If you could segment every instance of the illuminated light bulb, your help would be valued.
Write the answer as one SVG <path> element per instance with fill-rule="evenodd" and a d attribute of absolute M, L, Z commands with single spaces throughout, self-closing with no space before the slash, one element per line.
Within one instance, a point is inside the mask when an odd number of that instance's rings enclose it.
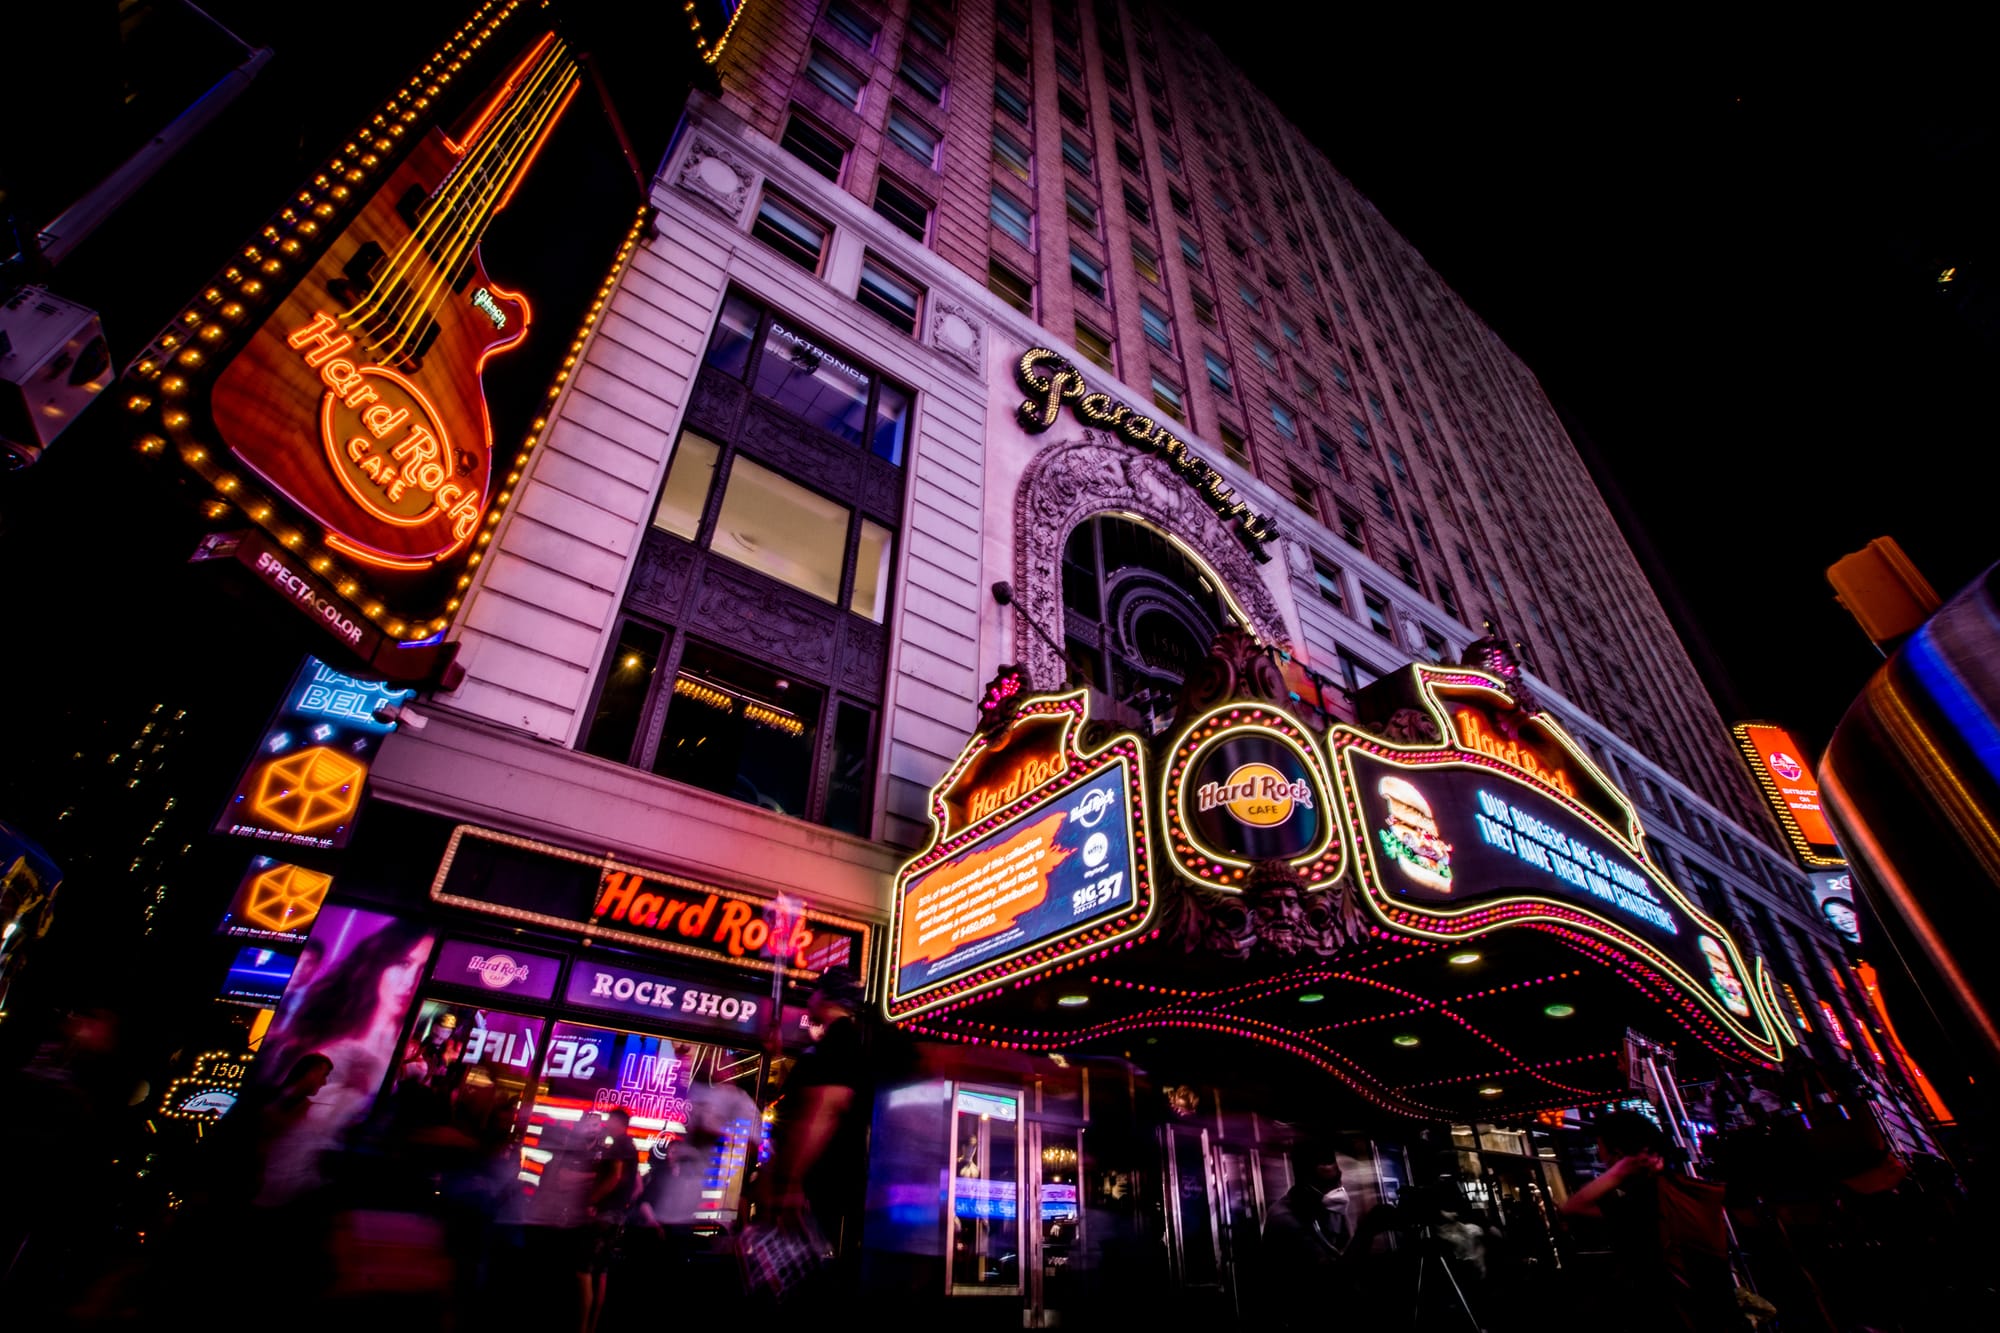
<path fill-rule="evenodd" d="M 1323 1001 L 1325 997 L 1323 993 L 1317 992 L 1306 992 L 1297 996 L 1298 1003 L 1307 1004 L 1315 1004 Z"/>
<path fill-rule="evenodd" d="M 1485 1085 L 1478 1089 L 1479 1095 L 1490 1098 L 1502 1095 L 1503 1089 L 1496 1085 Z"/>
<path fill-rule="evenodd" d="M 1475 951 L 1462 951 L 1449 956 L 1447 960 L 1450 964 L 1458 966 L 1468 966 L 1481 960 L 1482 955 Z"/>

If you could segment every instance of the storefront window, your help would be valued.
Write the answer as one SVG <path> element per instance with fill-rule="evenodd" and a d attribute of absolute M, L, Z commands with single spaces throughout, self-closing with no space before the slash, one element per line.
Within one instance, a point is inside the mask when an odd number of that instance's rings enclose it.
<path fill-rule="evenodd" d="M 585 745 L 586 752 L 623 762 L 630 752 L 637 735 L 665 641 L 662 631 L 628 619 L 623 625 L 600 694 Z"/>
<path fill-rule="evenodd" d="M 860 527 L 852 593 L 849 600 L 849 610 L 879 624 L 885 618 L 891 573 L 892 535 L 888 529 L 864 518 Z"/>
<path fill-rule="evenodd" d="M 954 1290 L 969 1291 L 1019 1288 L 1019 1178 L 1018 1169 L 1019 1101 L 1014 1096 L 961 1089 L 954 1098 L 951 1240 L 951 1279 Z"/>
<path fill-rule="evenodd" d="M 859 445 L 862 440 L 870 377 L 810 339 L 774 320 L 768 327 L 753 385 L 755 391 L 814 426 Z"/>
<path fill-rule="evenodd" d="M 877 457 L 897 466 L 902 466 L 910 415 L 911 399 L 907 392 L 887 382 L 878 385 L 871 449 Z"/>
<path fill-rule="evenodd" d="M 667 479 L 657 504 L 653 521 L 654 526 L 687 540 L 696 538 L 718 457 L 719 445 L 691 431 L 684 431 L 674 449 Z"/>
<path fill-rule="evenodd" d="M 870 759 L 875 718 L 871 710 L 843 702 L 837 708 L 834 736 L 834 753 L 826 798 L 825 822 L 831 827 L 861 836 L 868 835 L 873 771 Z"/>
<path fill-rule="evenodd" d="M 402 1064 L 392 1083 L 397 1115 L 413 1125 L 449 1126 L 479 1143 L 505 1143 L 513 1134 L 525 1105 L 534 1098 L 544 1045 L 545 1019 L 436 999 L 423 1000 Z M 521 1161 L 521 1180 L 531 1184 L 538 1178 L 540 1165 L 524 1155 Z"/>
<path fill-rule="evenodd" d="M 821 703 L 820 692 L 708 645 L 691 642 L 684 648 L 653 767 L 656 773 L 785 814 L 803 816 L 807 806 Z"/>
<path fill-rule="evenodd" d="M 747 366 L 758 320 L 761 312 L 756 304 L 739 295 L 732 294 L 725 302 L 710 344 L 706 359 L 709 364 L 739 379 Z"/>

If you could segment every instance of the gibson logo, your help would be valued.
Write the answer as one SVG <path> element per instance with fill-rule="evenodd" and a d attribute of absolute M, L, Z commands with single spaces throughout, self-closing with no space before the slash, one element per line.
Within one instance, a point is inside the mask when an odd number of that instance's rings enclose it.
<path fill-rule="evenodd" d="M 1067 758 L 1060 753 L 1044 759 L 1029 758 L 1003 783 L 982 788 L 972 792 L 968 802 L 969 820 L 976 821 L 1062 775 L 1067 769 Z"/>
<path fill-rule="evenodd" d="M 385 366 L 357 364 L 346 356 L 354 341 L 329 314 L 316 313 L 312 321 L 288 334 L 287 342 L 318 375 L 327 388 L 320 414 L 322 440 L 331 466 L 348 494 L 372 516 L 406 528 L 440 520 L 450 525 L 452 550 L 470 538 L 478 528 L 484 494 L 458 477 L 473 470 L 475 459 L 452 448 L 436 410 L 413 382 Z"/>
<path fill-rule="evenodd" d="M 1272 518 L 1254 513 L 1247 502 L 1239 499 L 1225 478 L 1162 424 L 1103 393 L 1090 391 L 1080 371 L 1053 349 L 1034 348 L 1025 353 L 1017 364 L 1017 379 L 1022 389 L 1032 395 L 1017 408 L 1017 421 L 1032 434 L 1047 430 L 1058 420 L 1061 405 L 1066 401 L 1083 421 L 1115 433 L 1137 445 L 1153 450 L 1190 483 L 1219 517 L 1227 521 L 1241 520 L 1243 533 L 1254 543 L 1272 542 L 1280 534 Z"/>
<path fill-rule="evenodd" d="M 504 989 L 515 983 L 527 980 L 531 971 L 527 965 L 519 964 L 509 956 L 503 954 L 490 956 L 475 956 L 468 961 L 467 970 L 476 973 L 485 986 L 495 989 Z"/>
<path fill-rule="evenodd" d="M 1252 763 L 1239 766 L 1224 783 L 1205 783 L 1197 789 L 1198 808 L 1202 813 L 1225 807 L 1240 822 L 1262 827 L 1276 826 L 1289 819 L 1295 806 L 1313 809 L 1312 788 L 1302 779 L 1288 778 L 1268 764 Z"/>
<path fill-rule="evenodd" d="M 1546 765 L 1533 751 L 1516 740 L 1503 740 L 1486 731 L 1480 714 L 1467 708 L 1455 712 L 1461 741 L 1464 747 L 1504 763 L 1572 798 L 1576 796 L 1574 785 L 1566 772 Z"/>

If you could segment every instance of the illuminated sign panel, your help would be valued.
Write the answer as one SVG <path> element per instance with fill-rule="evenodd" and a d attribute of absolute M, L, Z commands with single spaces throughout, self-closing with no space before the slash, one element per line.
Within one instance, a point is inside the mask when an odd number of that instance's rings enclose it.
<path fill-rule="evenodd" d="M 1467 743 L 1468 729 L 1453 725 L 1451 692 L 1499 689 L 1499 681 L 1469 668 L 1409 667 L 1420 704 L 1435 724 L 1436 743 L 1397 743 L 1342 725 L 1329 733 L 1344 828 L 1363 893 L 1371 908 L 1395 930 L 1442 939 L 1464 939 L 1504 926 L 1527 925 L 1583 941 L 1604 941 L 1630 956 L 1657 987 L 1693 1000 L 1693 1027 L 1706 1041 L 1743 1043 L 1772 1060 L 1779 1056 L 1777 1025 L 1754 971 L 1724 928 L 1704 915 L 1645 856 L 1638 819 L 1624 799 L 1547 714 L 1534 714 L 1535 735 L 1555 747 L 1528 763 L 1507 748 Z"/>
<path fill-rule="evenodd" d="M 1290 863 L 1310 889 L 1332 883 L 1340 874 L 1343 855 L 1329 798 L 1333 786 L 1311 736 L 1278 709 L 1245 703 L 1226 705 L 1208 713 L 1188 728 L 1168 759 L 1164 817 L 1168 849 L 1176 869 L 1186 876 L 1225 890 L 1240 891 L 1256 862 L 1274 860 Z"/>
<path fill-rule="evenodd" d="M 865 979 L 869 963 L 867 924 L 811 908 L 787 908 L 783 902 L 463 824 L 454 831 L 432 887 L 433 900 L 522 922 L 556 927 L 608 941 L 709 959 L 768 972 L 782 958 L 787 971 L 809 980 L 828 968 L 843 965 Z"/>
<path fill-rule="evenodd" d="M 317 916 L 333 883 L 331 875 L 261 856 L 253 858 L 219 926 L 219 934 L 266 940 L 303 940 Z"/>
<path fill-rule="evenodd" d="M 633 969 L 618 961 L 601 963 L 584 961 L 573 966 L 565 992 L 565 1001 L 572 1006 L 626 1014 L 660 1023 L 698 1027 L 754 1041 L 769 1027 L 770 996 L 742 991 L 720 989 L 708 983 Z"/>
<path fill-rule="evenodd" d="M 219 833 L 315 849 L 343 848 L 350 839 L 368 771 L 384 737 L 394 729 L 394 723 L 377 719 L 376 712 L 405 702 L 414 692 L 347 676 L 308 655 L 294 677 L 287 694 L 214 828 Z"/>
<path fill-rule="evenodd" d="M 932 846 L 905 865 L 898 878 L 892 927 L 896 953 L 886 1008 L 892 1017 L 906 1017 L 997 985 L 1005 978 L 1050 967 L 1066 957 L 1113 944 L 1142 930 L 1152 914 L 1143 759 L 1137 738 L 1127 735 L 1088 755 L 1075 748 L 1073 734 L 1085 721 L 1084 694 L 1008 698 L 1009 721 L 976 735 L 932 795 Z"/>
<path fill-rule="evenodd" d="M 1758 784 L 1803 864 L 1812 867 L 1833 867 L 1846 863 L 1822 808 L 1819 786 L 1799 744 L 1786 730 L 1770 724 L 1746 723 L 1735 726 L 1733 732 Z"/>
<path fill-rule="evenodd" d="M 351 642 L 357 626 L 407 644 L 427 644 L 448 625 L 477 554 L 527 458 L 496 459 L 482 376 L 489 362 L 530 336 L 529 302 L 488 276 L 480 242 L 531 168 L 581 85 L 576 55 L 556 33 L 527 30 L 531 6 L 488 0 L 378 112 L 356 130 L 125 372 L 140 451 L 177 460 L 212 488 L 211 518 L 234 509 L 325 584 L 310 596 L 338 600 L 321 618 Z M 475 106 L 465 107 L 460 77 L 492 80 Z M 415 656 L 394 661 L 420 675 Z M 440 120 L 464 107 L 454 126 Z"/>
<path fill-rule="evenodd" d="M 1037 434 L 1054 426 L 1066 403 L 1080 420 L 1157 454 L 1192 486 L 1204 502 L 1224 521 L 1237 523 L 1246 544 L 1255 552 L 1278 536 L 1278 527 L 1270 517 L 1256 513 L 1245 500 L 1239 498 L 1225 477 L 1156 419 L 1090 389 L 1078 367 L 1050 348 L 1035 348 L 1025 352 L 1016 365 L 1017 383 L 1030 397 L 1021 403 L 1015 417 L 1024 430 Z"/>
<path fill-rule="evenodd" d="M 299 959 L 299 953 L 272 946 L 247 946 L 240 949 L 225 975 L 220 997 L 228 1001 L 263 1007 L 277 1004 L 291 979 Z"/>
<path fill-rule="evenodd" d="M 560 960 L 512 948 L 449 938 L 440 945 L 432 970 L 432 981 L 544 1002 L 553 997 Z"/>
<path fill-rule="evenodd" d="M 1815 901 L 1823 918 L 1847 942 L 1858 945 L 1862 942 L 1858 914 L 1854 905 L 1851 871 L 1815 873 L 1811 876 Z"/>

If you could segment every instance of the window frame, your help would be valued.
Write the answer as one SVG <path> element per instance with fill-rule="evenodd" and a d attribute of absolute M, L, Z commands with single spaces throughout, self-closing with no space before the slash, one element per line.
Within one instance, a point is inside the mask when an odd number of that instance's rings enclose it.
<path fill-rule="evenodd" d="M 865 103 L 868 84 L 867 77 L 821 43 L 815 42 L 810 46 L 803 77 L 814 87 L 849 111 L 859 112 Z M 829 70 L 849 74 L 855 87 L 851 98 L 837 86 L 828 86 L 832 76 L 818 67 L 822 58 Z"/>
<path fill-rule="evenodd" d="M 909 277 L 872 251 L 864 251 L 855 298 L 857 302 L 911 338 L 918 336 L 928 292 L 924 285 Z M 904 328 L 901 308 L 878 294 L 874 302 L 869 299 L 871 273 L 878 279 L 878 284 L 883 280 L 906 286 L 914 298 L 907 314 L 909 325 Z M 899 312 L 893 315 L 881 309 L 880 305 L 892 305 Z"/>
<path fill-rule="evenodd" d="M 884 128 L 884 138 L 931 170 L 937 170 L 944 136 L 912 112 L 900 102 L 892 102 Z M 920 153 L 896 132 L 899 119 L 906 125 L 913 127 L 930 142 L 928 153 Z"/>
<path fill-rule="evenodd" d="M 760 198 L 757 208 L 752 215 L 750 234 L 782 257 L 816 275 L 823 272 L 834 231 L 832 226 L 782 192 L 767 186 Z M 765 226 L 764 215 L 766 208 L 773 208 L 778 212 L 790 212 L 797 218 L 818 227 L 822 233 L 813 264 L 806 265 L 789 246 L 759 230 Z M 783 230 L 774 225 L 769 230 L 785 236 Z"/>

